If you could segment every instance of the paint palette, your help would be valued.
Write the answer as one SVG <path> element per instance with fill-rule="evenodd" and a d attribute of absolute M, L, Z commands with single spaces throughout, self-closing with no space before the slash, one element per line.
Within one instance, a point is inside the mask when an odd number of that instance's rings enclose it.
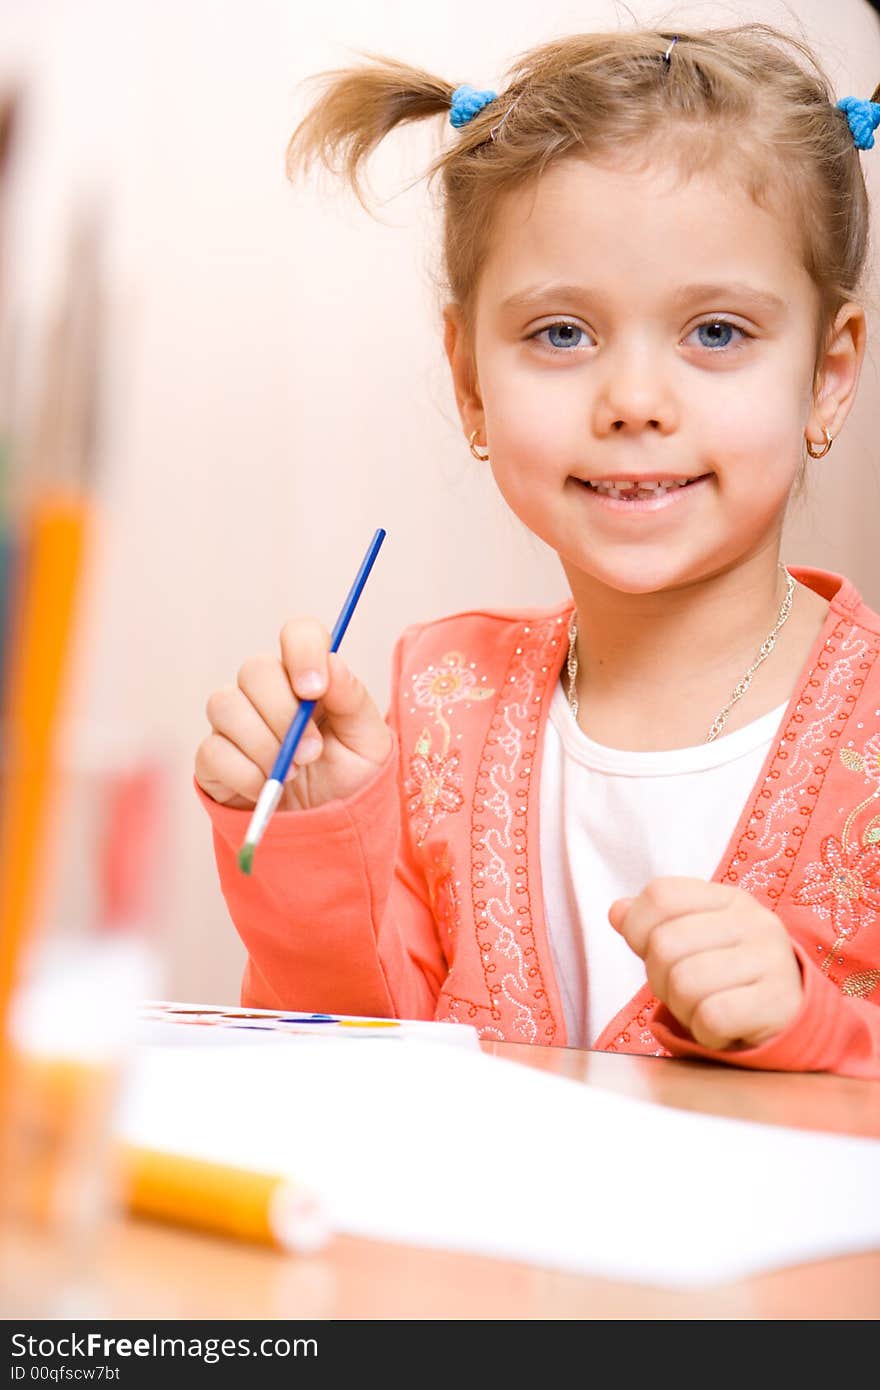
<path fill-rule="evenodd" d="M 248 1009 L 232 1006 L 150 1000 L 142 1005 L 139 1014 L 141 1040 L 152 1043 L 172 1043 L 204 1041 L 209 1043 L 279 1041 L 299 1037 L 368 1037 L 398 1042 L 407 1040 L 434 1041 L 461 1046 L 478 1047 L 478 1033 L 472 1026 L 433 1021 L 385 1018 L 280 1010 Z"/>

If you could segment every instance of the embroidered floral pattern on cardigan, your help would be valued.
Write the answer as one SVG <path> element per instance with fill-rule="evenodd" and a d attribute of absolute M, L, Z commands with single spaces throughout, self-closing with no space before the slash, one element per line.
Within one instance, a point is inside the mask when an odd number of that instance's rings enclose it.
<path fill-rule="evenodd" d="M 494 689 L 460 651 L 448 652 L 440 661 L 412 674 L 412 717 L 419 707 L 430 710 L 431 722 L 420 726 L 404 789 L 413 837 L 428 882 L 434 916 L 453 956 L 461 949 L 461 933 L 473 923 L 475 938 L 466 944 L 469 952 L 476 948 L 485 986 L 484 997 L 462 998 L 456 991 L 454 958 L 446 986 L 440 991 L 435 1018 L 474 1023 L 482 1037 L 548 1043 L 556 1039 L 559 1028 L 551 1010 L 534 938 L 529 865 L 538 851 L 528 846 L 529 788 L 542 705 L 560 665 L 560 643 L 564 643 L 564 617 L 550 617 L 514 628 L 506 670 Z M 494 699 L 476 761 L 465 766 L 460 753 L 452 747 L 458 702 L 489 699 Z M 470 811 L 470 919 L 466 907 L 465 864 L 450 864 L 442 834 L 442 818 L 463 809 Z"/>
<path fill-rule="evenodd" d="M 828 639 L 796 702 L 772 756 L 763 786 L 758 789 L 747 824 L 720 881 L 736 883 L 740 888 L 771 900 L 771 906 L 782 896 L 835 752 L 836 742 L 843 733 L 864 678 L 860 673 L 870 668 L 865 632 L 840 618 Z"/>
<path fill-rule="evenodd" d="M 873 785 L 872 793 L 849 812 L 839 839 L 831 834 L 821 839 L 820 860 L 807 864 L 803 881 L 793 894 L 793 901 L 815 907 L 824 918 L 830 916 L 835 939 L 822 964 L 823 973 L 829 974 L 832 962 L 845 944 L 864 926 L 874 921 L 880 908 L 880 815 L 875 813 L 855 839 L 850 838 L 855 819 L 880 799 L 880 736 L 879 732 L 867 740 L 861 753 L 851 747 L 839 749 L 840 762 L 850 771 L 861 775 Z M 850 976 L 841 986 L 845 993 L 863 995 L 871 992 L 877 980 L 877 971 Z"/>
<path fill-rule="evenodd" d="M 549 698 L 550 671 L 559 671 L 558 649 L 564 630 L 562 616 L 544 622 L 523 625 L 511 658 L 481 753 L 472 808 L 472 894 L 477 940 L 494 1022 L 480 1028 L 480 1035 L 548 1044 L 556 1038 L 557 1025 L 550 1008 L 535 941 L 532 914 L 529 860 L 538 861 L 539 846 L 528 846 L 530 786 L 542 700 Z"/>
<path fill-rule="evenodd" d="M 412 821 L 416 846 L 421 846 L 433 824 L 442 817 L 461 809 L 464 801 L 460 771 L 460 754 L 450 750 L 451 725 L 443 713 L 444 705 L 451 714 L 451 706 L 462 701 L 482 701 L 494 695 L 495 690 L 478 684 L 474 670 L 467 666 L 463 654 L 454 651 L 445 654 L 438 665 L 429 665 L 426 671 L 413 675 L 413 697 L 417 706 L 431 708 L 433 721 L 441 730 L 441 745 L 438 751 L 432 746 L 432 731 L 427 725 L 422 728 L 409 763 L 409 775 L 405 784 L 408 812 Z"/>
<path fill-rule="evenodd" d="M 410 760 L 410 774 L 406 786 L 409 813 L 413 821 L 418 846 L 422 845 L 429 829 L 436 819 L 460 809 L 463 803 L 462 780 L 459 771 L 460 757 L 456 751 L 446 756 L 430 752 L 430 734 L 426 729 L 420 736 L 414 753 Z"/>

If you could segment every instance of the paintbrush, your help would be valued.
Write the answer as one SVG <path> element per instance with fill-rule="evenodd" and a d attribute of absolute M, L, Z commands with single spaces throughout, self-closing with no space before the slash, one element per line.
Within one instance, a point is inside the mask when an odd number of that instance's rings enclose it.
<path fill-rule="evenodd" d="M 251 874 L 255 850 L 280 800 L 290 765 L 305 728 L 313 712 L 316 700 L 301 702 L 284 738 L 269 777 L 262 789 L 252 814 L 245 840 L 238 854 L 238 864 L 243 873 Z M 351 588 L 344 602 L 331 635 L 330 653 L 338 650 L 386 532 L 380 527 L 375 533 Z"/>

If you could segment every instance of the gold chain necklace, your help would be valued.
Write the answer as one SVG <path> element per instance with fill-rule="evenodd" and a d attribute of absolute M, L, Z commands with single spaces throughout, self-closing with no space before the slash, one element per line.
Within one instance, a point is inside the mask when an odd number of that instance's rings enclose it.
<path fill-rule="evenodd" d="M 750 686 L 754 672 L 761 663 L 773 650 L 778 632 L 789 616 L 793 601 L 794 581 L 784 565 L 780 563 L 779 568 L 785 575 L 787 583 L 787 591 L 780 608 L 776 623 L 762 644 L 758 656 L 737 684 L 730 699 L 714 720 L 706 742 L 713 741 L 722 729 L 732 705 L 746 693 Z M 568 683 L 568 702 L 575 719 L 577 719 L 579 704 L 575 686 L 578 669 L 578 659 L 576 651 L 577 629 L 576 617 L 573 617 L 569 630 L 569 647 L 567 663 Z"/>

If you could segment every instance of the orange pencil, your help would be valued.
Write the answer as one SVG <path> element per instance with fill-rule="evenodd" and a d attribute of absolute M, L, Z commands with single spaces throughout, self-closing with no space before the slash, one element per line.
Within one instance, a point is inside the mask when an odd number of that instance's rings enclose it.
<path fill-rule="evenodd" d="M 9 1004 L 35 907 L 36 877 L 44 837 L 46 804 L 50 794 L 56 722 L 68 656 L 87 531 L 88 503 L 76 495 L 58 490 L 36 503 L 29 519 L 25 543 L 19 601 L 12 626 L 15 648 L 10 660 L 0 826 L 0 1025 L 5 1035 Z"/>
<path fill-rule="evenodd" d="M 64 291 L 48 337 L 45 375 L 31 441 L 23 456 L 13 513 L 21 540 L 17 582 L 7 626 L 10 650 L 6 662 L 0 771 L 0 1102 L 3 1097 L 9 1007 L 38 904 L 36 895 L 46 827 L 46 810 L 52 791 L 53 757 L 92 505 L 97 391 L 99 284 L 95 219 L 80 220 L 72 231 Z"/>
<path fill-rule="evenodd" d="M 242 1169 L 189 1156 L 127 1145 L 122 1151 L 123 1182 L 127 1208 L 135 1214 L 179 1224 L 212 1233 L 258 1242 L 298 1253 L 310 1253 L 324 1247 L 330 1235 L 320 1202 L 291 1179 L 279 1175 Z"/>

